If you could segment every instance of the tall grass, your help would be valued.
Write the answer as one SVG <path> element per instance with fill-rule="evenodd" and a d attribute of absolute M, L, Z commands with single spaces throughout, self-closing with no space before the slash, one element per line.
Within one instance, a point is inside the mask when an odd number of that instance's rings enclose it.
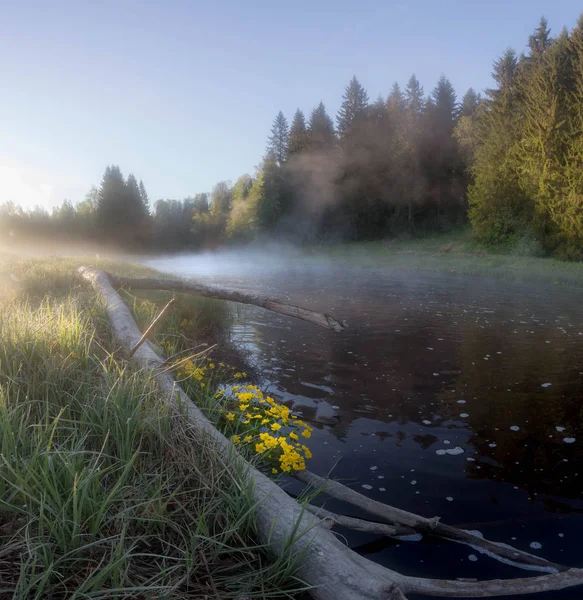
<path fill-rule="evenodd" d="M 265 548 L 256 543 L 253 499 L 241 473 L 214 451 L 209 441 L 196 435 L 185 416 L 162 400 L 154 383 L 145 372 L 133 372 L 121 358 L 112 354 L 105 314 L 97 299 L 70 275 L 77 264 L 58 263 L 4 264 L 4 273 L 14 274 L 17 284 L 0 305 L 0 598 L 241 598 L 289 596 L 303 586 L 292 577 L 297 563 L 288 555 L 276 560 L 268 558 Z M 43 290 L 52 294 L 42 299 Z"/>

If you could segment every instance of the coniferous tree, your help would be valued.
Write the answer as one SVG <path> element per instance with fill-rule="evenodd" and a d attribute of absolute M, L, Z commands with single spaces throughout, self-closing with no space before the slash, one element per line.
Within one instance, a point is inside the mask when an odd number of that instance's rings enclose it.
<path fill-rule="evenodd" d="M 354 131 L 364 120 L 367 114 L 368 100 L 368 96 L 366 92 L 355 76 L 354 76 L 345 89 L 342 103 L 337 116 L 337 128 L 338 134 L 341 139 L 351 135 Z"/>
<path fill-rule="evenodd" d="M 532 203 L 520 187 L 518 179 L 521 111 L 518 86 L 518 61 L 514 50 L 508 49 L 501 58 L 494 63 L 493 79 L 497 84 L 496 88 L 487 90 L 486 110 L 480 112 L 478 128 L 479 145 L 476 150 L 473 171 L 475 179 L 468 191 L 470 206 L 470 217 L 475 235 L 488 244 L 510 243 L 512 239 L 524 229 L 524 223 L 532 221 Z"/>
<path fill-rule="evenodd" d="M 144 212 L 150 215 L 150 211 L 149 198 L 143 182 L 141 179 L 139 183 L 139 188 L 140 196 Z"/>
<path fill-rule="evenodd" d="M 97 210 L 97 223 L 100 235 L 102 239 L 112 241 L 119 237 L 119 231 L 127 222 L 127 218 L 124 203 L 126 195 L 126 188 L 123 176 L 118 166 L 113 165 L 106 167 L 100 188 Z"/>
<path fill-rule="evenodd" d="M 394 83 L 391 92 L 388 97 L 386 105 L 388 114 L 390 119 L 398 119 L 405 109 L 405 99 L 398 83 Z"/>
<path fill-rule="evenodd" d="M 268 153 L 264 160 L 262 172 L 262 183 L 259 197 L 257 205 L 257 223 L 261 231 L 267 232 L 274 231 L 279 221 L 287 208 L 287 196 L 286 183 L 282 174 L 282 168 L 278 163 L 277 157 L 272 153 Z"/>
<path fill-rule="evenodd" d="M 271 135 L 268 140 L 267 151 L 268 154 L 273 154 L 278 164 L 282 166 L 287 157 L 289 138 L 289 129 L 287 120 L 280 110 L 274 121 L 271 131 Z"/>
<path fill-rule="evenodd" d="M 326 111 L 324 104 L 321 101 L 316 108 L 311 113 L 308 125 L 309 143 L 310 149 L 318 151 L 325 150 L 329 150 L 334 146 L 336 137 L 335 136 L 333 121 Z"/>
<path fill-rule="evenodd" d="M 303 112 L 299 109 L 297 109 L 292 122 L 289 133 L 288 156 L 298 154 L 306 150 L 308 146 L 308 133 L 305 118 Z"/>
<path fill-rule="evenodd" d="M 479 104 L 481 100 L 481 95 L 475 92 L 474 88 L 469 88 L 463 98 L 461 104 L 459 116 L 462 117 L 471 117 L 475 114 Z"/>

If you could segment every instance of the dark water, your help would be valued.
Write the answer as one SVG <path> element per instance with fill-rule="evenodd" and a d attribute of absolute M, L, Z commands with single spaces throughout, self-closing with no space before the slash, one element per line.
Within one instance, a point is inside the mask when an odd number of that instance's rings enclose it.
<path fill-rule="evenodd" d="M 583 307 L 579 291 L 467 277 L 449 277 L 373 269 L 339 268 L 312 263 L 292 267 L 265 254 L 238 261 L 220 258 L 182 257 L 151 262 L 157 268 L 245 291 L 260 292 L 332 314 L 351 323 L 347 331 L 336 333 L 252 307 L 238 307 L 233 336 L 256 358 L 271 392 L 298 409 L 316 428 L 310 443 L 314 456 L 308 467 L 315 472 L 350 479 L 359 491 L 381 501 L 467 529 L 478 530 L 492 540 L 509 543 L 553 561 L 583 567 L 583 385 Z M 502 564 L 468 547 L 426 537 L 421 542 L 408 542 L 345 531 L 349 544 L 371 558 L 403 573 L 431 577 L 524 577 L 530 574 Z M 559 599 L 581 598 L 581 588 L 543 596 Z"/>

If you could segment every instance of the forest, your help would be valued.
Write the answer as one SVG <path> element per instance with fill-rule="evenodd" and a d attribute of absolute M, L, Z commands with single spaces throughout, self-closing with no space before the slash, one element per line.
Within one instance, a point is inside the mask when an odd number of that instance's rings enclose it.
<path fill-rule="evenodd" d="M 265 151 L 255 173 L 241 175 L 235 182 L 219 181 L 210 193 L 202 192 L 183 199 L 159 199 L 151 204 L 144 183 L 130 173 L 125 179 L 118 165 L 107 166 L 99 187 L 93 187 L 81 203 L 66 201 L 50 213 L 42 208 L 26 211 L 13 202 L 0 206 L 0 232 L 16 239 L 87 241 L 139 252 L 169 252 L 202 249 L 272 237 L 300 244 L 369 240 L 449 231 L 469 222 L 476 240 L 487 247 L 576 260 L 582 258 L 583 238 L 583 14 L 575 28 L 553 37 L 544 18 L 530 36 L 524 54 L 508 48 L 493 64 L 494 87 L 479 93 L 470 88 L 460 101 L 450 81 L 443 75 L 428 94 L 414 74 L 404 86 L 395 83 L 386 96 L 371 100 L 355 75 L 346 86 L 335 120 L 320 101 L 308 115 L 298 109 L 290 120 L 281 112 L 275 116 Z"/>

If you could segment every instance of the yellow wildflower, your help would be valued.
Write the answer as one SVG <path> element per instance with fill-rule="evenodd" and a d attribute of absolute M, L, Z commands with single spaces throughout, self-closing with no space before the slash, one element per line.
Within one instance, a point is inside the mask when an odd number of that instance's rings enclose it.
<path fill-rule="evenodd" d="M 279 471 L 275 468 L 272 468 L 272 474 L 277 474 L 278 472 Z"/>
<path fill-rule="evenodd" d="M 292 432 L 290 432 L 289 437 L 292 439 L 296 441 L 299 439 L 296 433 Z"/>
<path fill-rule="evenodd" d="M 257 453 L 263 453 L 266 449 L 266 447 L 264 443 L 258 443 L 257 445 L 256 443 L 255 449 Z"/>
<path fill-rule="evenodd" d="M 301 435 L 305 438 L 309 439 L 311 437 L 311 433 L 310 430 L 306 429 L 304 429 L 301 433 Z"/>
<path fill-rule="evenodd" d="M 281 429 L 281 425 L 278 423 L 274 423 L 271 425 L 271 429 L 274 431 L 279 431 L 277 430 Z"/>
<path fill-rule="evenodd" d="M 226 414 L 226 418 L 231 421 L 233 421 L 235 419 L 235 415 L 231 412 L 230 412 Z"/>
<path fill-rule="evenodd" d="M 232 440 L 234 443 L 238 443 L 242 440 L 241 439 L 239 435 L 234 435 L 232 439 Z"/>
<path fill-rule="evenodd" d="M 214 363 L 210 363 L 209 366 L 210 369 L 215 369 L 215 365 Z"/>
<path fill-rule="evenodd" d="M 244 437 L 243 441 L 246 443 L 248 443 L 252 441 L 252 436 L 250 435 L 248 435 Z"/>

